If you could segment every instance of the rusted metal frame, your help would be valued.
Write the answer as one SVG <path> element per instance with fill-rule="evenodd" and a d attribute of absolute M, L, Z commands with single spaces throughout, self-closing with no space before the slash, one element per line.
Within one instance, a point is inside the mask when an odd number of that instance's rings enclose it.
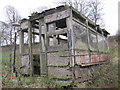
<path fill-rule="evenodd" d="M 29 49 L 29 54 L 30 66 L 30 76 L 33 76 L 33 59 L 32 46 L 32 26 L 30 20 L 28 23 L 28 35 L 29 41 L 28 45 Z"/>
<path fill-rule="evenodd" d="M 47 37 L 54 35 L 58 35 L 62 34 L 67 33 L 67 28 L 63 28 L 65 29 L 56 30 L 55 32 L 55 30 L 51 32 L 47 32 Z"/>

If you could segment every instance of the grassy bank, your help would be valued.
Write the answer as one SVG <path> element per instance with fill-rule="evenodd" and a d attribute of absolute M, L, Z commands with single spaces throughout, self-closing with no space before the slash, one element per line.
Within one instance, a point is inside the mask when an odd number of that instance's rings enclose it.
<path fill-rule="evenodd" d="M 120 84 L 118 84 L 118 55 L 120 52 L 118 52 L 118 50 L 120 47 L 119 45 L 118 47 L 118 41 L 115 39 L 110 39 L 110 62 L 107 64 L 101 65 L 96 68 L 97 69 L 92 69 L 92 71 L 93 79 L 88 81 L 89 82 L 77 83 L 70 83 L 77 88 L 115 88 L 120 87 Z M 3 60 L 2 65 L 3 63 L 2 68 L 3 83 L 3 87 L 8 87 L 13 88 L 17 87 L 22 88 L 26 87 L 24 88 L 59 88 L 64 85 L 66 84 L 64 83 L 57 82 L 47 79 L 49 78 L 43 77 L 15 77 L 15 75 L 13 74 L 10 75 L 9 73 L 10 71 L 9 66 L 10 68 L 9 62 L 10 56 L 9 58 L 10 52 L 11 51 L 5 51 L 5 52 L 3 51 L 4 54 L 2 54 L 2 58 Z M 20 64 L 19 58 L 18 60 L 18 55 L 16 59 L 18 64 L 19 62 Z"/>

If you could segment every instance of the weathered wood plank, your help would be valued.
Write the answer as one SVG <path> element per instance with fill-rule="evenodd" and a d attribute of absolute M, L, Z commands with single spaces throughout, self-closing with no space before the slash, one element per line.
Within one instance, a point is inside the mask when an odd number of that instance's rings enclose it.
<path fill-rule="evenodd" d="M 48 60 L 48 66 L 68 66 L 69 64 L 69 57 L 60 57 L 64 55 L 68 56 L 68 51 L 57 51 L 59 52 L 49 53 L 46 55 L 49 57 Z"/>
<path fill-rule="evenodd" d="M 29 49 L 29 53 L 30 65 L 30 74 L 32 77 L 33 73 L 33 60 L 32 47 L 32 26 L 30 21 L 28 25 L 29 26 L 28 29 L 28 35 L 29 41 L 28 45 Z"/>
<path fill-rule="evenodd" d="M 63 34 L 68 32 L 67 29 L 68 28 L 63 28 L 65 29 L 56 30 L 49 32 L 47 32 L 47 37 L 54 35 L 56 35 Z"/>
<path fill-rule="evenodd" d="M 70 72 L 69 67 L 60 67 L 62 68 L 58 67 L 48 67 L 48 74 L 49 78 L 54 78 L 65 79 L 72 78 L 71 75 L 71 70 Z"/>
<path fill-rule="evenodd" d="M 20 44 L 19 48 L 20 52 L 20 55 L 21 57 L 24 52 L 24 33 L 21 29 L 19 32 L 20 36 Z"/>
<path fill-rule="evenodd" d="M 71 55 L 73 55 L 73 57 L 71 57 L 70 64 L 71 67 L 73 67 L 75 63 L 75 58 L 74 54 L 75 56 L 74 49 L 74 37 L 73 32 L 72 19 L 72 10 L 68 11 L 71 12 L 70 15 L 69 19 L 68 17 L 66 21 L 67 25 L 67 28 L 68 30 L 71 34 L 71 40 L 68 40 L 71 42 L 72 46 L 73 47 L 68 47 L 72 49 L 71 51 Z"/>
<path fill-rule="evenodd" d="M 42 57 L 41 50 L 42 52 L 42 47 L 41 34 L 42 28 L 41 24 L 41 20 L 39 20 L 39 44 L 40 56 L 40 64 L 39 62 L 40 66 L 40 73 L 41 71 L 41 63 Z"/>
<path fill-rule="evenodd" d="M 45 38 L 45 48 L 44 53 L 41 53 L 40 58 L 40 63 L 41 75 L 47 75 L 48 71 L 47 66 L 47 50 L 48 44 L 48 40 L 46 36 L 47 28 L 46 24 L 44 24 L 45 36 L 44 40 Z"/>
<path fill-rule="evenodd" d="M 49 15 L 45 16 L 45 23 L 47 23 L 51 22 L 65 18 L 66 18 L 70 15 L 69 14 L 68 10 L 64 10 L 64 11 L 59 12 Z"/>
<path fill-rule="evenodd" d="M 30 68 L 29 70 L 30 66 L 29 62 L 30 64 L 29 55 L 23 55 L 21 58 L 21 64 L 22 64 L 21 68 L 22 74 L 30 74 Z"/>
<path fill-rule="evenodd" d="M 52 46 L 49 46 L 47 52 L 59 51 L 64 50 L 68 50 L 68 45 L 66 44 L 62 45 Z"/>

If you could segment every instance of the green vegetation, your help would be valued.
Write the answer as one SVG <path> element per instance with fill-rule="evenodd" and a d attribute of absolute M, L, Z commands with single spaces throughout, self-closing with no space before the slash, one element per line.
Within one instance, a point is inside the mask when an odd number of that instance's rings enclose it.
<path fill-rule="evenodd" d="M 118 52 L 118 48 L 120 48 L 120 45 L 119 47 L 116 41 L 116 43 L 110 42 L 110 45 L 112 44 L 114 45 L 110 46 L 110 58 L 110 62 L 109 63 L 98 66 L 94 69 L 91 69 L 93 77 L 93 79 L 88 81 L 89 82 L 77 83 L 71 83 L 68 85 L 72 84 L 73 87 L 74 85 L 78 88 L 115 88 L 120 87 L 120 84 L 118 84 L 118 55 L 119 52 Z M 21 88 L 59 88 L 63 86 L 65 86 L 69 83 L 65 83 L 51 80 L 49 78 L 45 77 L 22 77 L 24 76 L 15 77 L 15 75 L 13 74 L 9 74 L 10 72 L 9 66 L 10 68 L 9 61 L 10 61 L 9 59 L 10 51 L 9 51 L 4 52 L 3 50 L 2 59 L 3 59 L 2 66 L 3 86 L 3 87 L 12 88 L 18 87 Z M 16 66 L 19 66 L 20 63 L 19 58 L 17 55 L 16 60 Z M 65 54 L 65 51 L 59 51 L 58 54 L 63 55 Z M 67 78 L 65 77 L 59 77 L 62 78 Z M 19 70 L 18 68 L 17 70 Z"/>
<path fill-rule="evenodd" d="M 61 50 L 57 52 L 57 54 L 62 55 L 66 55 L 66 52 L 62 50 Z"/>

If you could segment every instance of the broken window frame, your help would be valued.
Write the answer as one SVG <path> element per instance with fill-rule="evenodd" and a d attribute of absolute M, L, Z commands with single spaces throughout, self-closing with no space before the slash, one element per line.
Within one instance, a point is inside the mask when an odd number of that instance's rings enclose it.
<path fill-rule="evenodd" d="M 89 42 L 89 46 L 91 51 L 98 51 L 98 46 L 97 33 L 96 33 L 89 29 L 88 34 Z M 92 38 L 93 39 L 91 39 L 91 38 Z M 92 43 L 91 41 L 92 40 Z M 93 44 L 94 44 L 94 45 L 93 46 Z"/>
<path fill-rule="evenodd" d="M 97 35 L 98 39 L 98 48 L 99 52 L 104 52 L 104 43 L 103 36 L 99 34 Z"/>
<path fill-rule="evenodd" d="M 104 36 L 103 35 L 104 45 L 103 44 L 104 51 L 102 52 L 109 52 L 108 41 L 108 39 Z"/>
<path fill-rule="evenodd" d="M 74 42 L 75 43 L 75 47 L 74 47 L 75 49 L 80 49 L 80 50 L 88 50 L 88 32 L 87 32 L 87 27 L 83 25 L 82 24 L 74 20 L 72 20 L 73 23 L 73 32 L 74 32 L 74 35 L 73 36 L 74 36 L 74 39 L 75 41 Z M 78 28 L 79 29 L 78 32 L 80 32 L 81 33 L 81 36 L 80 36 L 80 34 L 78 34 L 74 28 L 74 23 L 76 23 L 78 25 L 79 28 Z M 79 42 L 79 46 L 76 46 L 76 43 L 77 43 L 76 39 L 80 40 Z M 86 39 L 82 36 L 85 35 Z M 83 42 L 83 45 L 80 44 L 81 42 Z M 80 28 L 82 28 L 81 32 L 80 32 Z M 75 35 L 78 34 L 78 36 Z M 85 40 L 83 40 L 84 38 Z M 83 46 L 83 47 L 80 47 Z M 76 33 L 76 34 L 75 34 Z M 81 37 L 82 37 L 82 38 Z M 80 39 L 81 39 L 81 40 Z M 84 47 L 84 48 L 83 48 Z"/>
<path fill-rule="evenodd" d="M 66 45 L 68 44 L 68 37 L 67 33 L 62 34 L 52 35 L 48 37 L 48 46 L 62 46 L 63 44 Z M 61 19 L 53 22 L 47 23 L 47 32 L 53 33 L 58 31 L 59 29 L 59 31 L 67 28 L 66 19 L 65 17 L 65 19 Z M 59 21 L 63 20 L 65 25 L 59 27 L 61 27 L 60 29 L 58 26 Z M 66 42 L 62 44 L 60 43 L 62 43 L 62 40 L 65 40 L 63 42 Z M 52 28 L 50 27 L 52 24 Z M 62 38 L 59 37 L 64 37 Z M 54 30 L 51 30 L 52 29 Z M 52 43 L 52 41 L 53 41 L 53 42 Z"/>

